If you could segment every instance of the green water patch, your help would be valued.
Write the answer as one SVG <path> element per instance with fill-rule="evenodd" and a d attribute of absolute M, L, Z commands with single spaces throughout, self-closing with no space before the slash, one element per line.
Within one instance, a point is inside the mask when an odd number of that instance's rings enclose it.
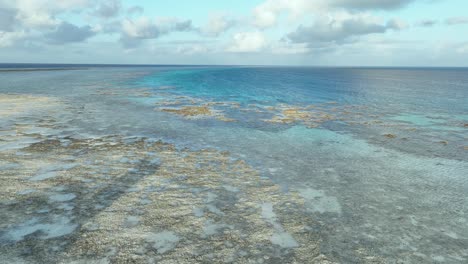
<path fill-rule="evenodd" d="M 463 123 L 466 119 L 466 115 L 446 115 L 440 114 L 432 116 L 421 115 L 415 114 L 401 114 L 403 115 L 394 116 L 389 119 L 393 120 L 408 123 L 415 126 L 419 127 L 423 127 L 428 129 L 435 130 L 456 131 L 454 132 L 462 131 L 466 130 Z"/>
<path fill-rule="evenodd" d="M 411 114 L 403 114 L 401 115 L 392 117 L 391 119 L 393 120 L 405 122 L 410 123 L 417 126 L 430 126 L 443 123 L 445 122 L 444 120 L 436 119 L 428 117 L 423 115 Z"/>

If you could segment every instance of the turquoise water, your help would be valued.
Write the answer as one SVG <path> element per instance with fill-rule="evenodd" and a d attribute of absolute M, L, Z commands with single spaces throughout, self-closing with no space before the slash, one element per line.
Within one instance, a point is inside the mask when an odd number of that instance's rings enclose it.
<path fill-rule="evenodd" d="M 465 263 L 468 259 L 468 149 L 468 69 L 293 68 L 243 67 L 150 67 L 140 68 L 117 68 L 93 68 L 69 71 L 23 72 L 0 73 L 0 93 L 48 96 L 66 102 L 66 111 L 50 113 L 58 125 L 50 130 L 34 130 L 46 138 L 92 139 L 106 136 L 141 137 L 168 142 L 180 149 L 228 151 L 232 159 L 241 159 L 258 172 L 261 178 L 279 186 L 283 194 L 299 197 L 303 203 L 302 215 L 315 223 L 303 227 L 306 233 L 320 240 L 320 252 L 330 260 L 342 263 L 363 263 L 362 254 L 376 257 L 387 263 Z M 301 240 L 282 229 L 288 218 L 276 212 L 276 206 L 266 201 L 257 208 L 276 232 L 271 242 L 278 247 L 275 261 L 282 263 L 299 253 L 293 250 L 301 246 Z M 162 243 L 157 237 L 150 240 L 165 252 L 172 250 L 183 239 L 164 230 Z M 82 224 L 77 216 L 73 221 L 57 216 L 57 222 L 66 224 L 64 229 L 69 236 Z M 26 117 L 22 119 L 2 118 L 0 126 L 7 127 L 35 119 Z M 42 180 L 56 175 L 46 170 L 35 176 Z M 14 146 L 20 150 L 33 142 L 23 139 Z M 214 212 L 232 202 L 222 200 L 215 208 L 208 206 Z M 218 219 L 227 228 L 230 220 L 225 216 Z M 0 150 L 8 151 L 13 146 L 1 143 Z M 51 233 L 35 239 L 57 239 Z M 219 227 L 207 224 L 208 233 Z M 75 197 L 65 193 L 55 199 Z M 3 226 L 5 234 L 15 226 Z M 238 190 L 240 186 L 230 186 L 228 190 Z M 33 225 L 27 218 L 24 225 Z"/>

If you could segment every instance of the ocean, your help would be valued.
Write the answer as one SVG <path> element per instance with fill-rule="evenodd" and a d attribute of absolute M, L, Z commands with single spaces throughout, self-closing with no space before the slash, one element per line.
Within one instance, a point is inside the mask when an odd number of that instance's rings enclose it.
<path fill-rule="evenodd" d="M 367 68 L 231 66 L 109 65 L 42 65 L 4 64 L 0 66 L 0 174 L 3 182 L 0 193 L 0 256 L 11 261 L 65 262 L 98 260 L 115 262 L 133 259 L 137 262 L 197 260 L 201 262 L 270 263 L 467 263 L 468 252 L 468 68 Z"/>

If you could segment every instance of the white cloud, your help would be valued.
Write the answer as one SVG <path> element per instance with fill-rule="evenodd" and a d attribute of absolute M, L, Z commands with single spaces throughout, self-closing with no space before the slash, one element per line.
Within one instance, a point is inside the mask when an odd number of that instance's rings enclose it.
<path fill-rule="evenodd" d="M 374 9 L 389 10 L 400 8 L 416 0 L 330 0 L 330 5 L 343 8 L 359 10 L 370 10 Z"/>
<path fill-rule="evenodd" d="M 4 32 L 0 31 L 0 48 L 9 47 L 9 46 L 13 46 L 15 42 L 23 38 L 25 35 L 24 31 L 16 32 Z"/>
<path fill-rule="evenodd" d="M 190 20 L 181 21 L 175 18 L 161 18 L 156 21 L 154 21 L 147 17 L 141 17 L 134 20 L 129 19 L 125 19 L 122 23 L 122 30 L 125 36 L 128 37 L 138 39 L 145 39 L 158 38 L 160 35 L 169 33 L 173 31 L 189 31 L 193 29 L 193 27 Z"/>
<path fill-rule="evenodd" d="M 144 13 L 144 8 L 140 6 L 133 6 L 127 9 L 127 13 L 130 15 L 140 15 Z"/>
<path fill-rule="evenodd" d="M 165 32 L 170 32 L 177 31 L 179 32 L 190 31 L 194 30 L 194 28 L 191 20 L 182 20 L 178 18 L 172 17 L 160 17 L 156 19 L 156 24 Z"/>
<path fill-rule="evenodd" d="M 232 42 L 226 50 L 227 52 L 243 53 L 256 52 L 260 51 L 267 46 L 267 40 L 265 36 L 260 32 L 256 31 L 254 32 L 243 32 L 234 34 Z"/>
<path fill-rule="evenodd" d="M 468 43 L 464 43 L 460 44 L 456 49 L 456 52 L 460 54 L 468 54 Z"/>
<path fill-rule="evenodd" d="M 0 31 L 9 31 L 9 32 L 13 31 L 14 26 L 16 19 L 17 11 L 14 9 L 8 8 L 4 8 L 0 7 Z"/>
<path fill-rule="evenodd" d="M 398 30 L 402 30 L 408 28 L 408 24 L 404 21 L 400 19 L 392 19 L 387 22 L 387 28 L 389 29 Z"/>
<path fill-rule="evenodd" d="M 209 20 L 207 24 L 201 29 L 201 33 L 206 36 L 211 37 L 216 37 L 225 32 L 234 26 L 235 26 L 236 22 L 235 20 L 229 18 L 224 15 L 220 14 L 213 14 L 215 15 L 211 15 Z"/>
<path fill-rule="evenodd" d="M 135 20 L 125 19 L 122 23 L 122 29 L 124 34 L 129 37 L 134 38 L 154 38 L 159 36 L 160 30 L 156 24 L 152 22 L 150 18 L 146 17 L 141 17 Z"/>
<path fill-rule="evenodd" d="M 117 16 L 120 12 L 122 8 L 122 4 L 120 0 L 105 0 L 100 2 L 94 14 L 104 18 L 109 18 Z"/>
<path fill-rule="evenodd" d="M 176 18 L 160 18 L 154 21 L 147 17 L 141 17 L 134 20 L 129 19 L 125 19 L 122 23 L 122 33 L 120 41 L 126 48 L 134 48 L 139 45 L 142 40 L 149 39 L 156 39 L 163 35 L 169 34 L 173 32 L 185 32 L 194 31 L 195 29 L 192 24 L 191 20 L 180 20 Z"/>
<path fill-rule="evenodd" d="M 283 12 L 288 12 L 290 16 L 297 17 L 306 13 L 311 12 L 315 10 L 323 9 L 326 5 L 321 1 L 295 0 L 268 0 L 263 3 L 254 9 L 254 25 L 260 28 L 266 28 L 276 25 L 279 15 Z"/>
<path fill-rule="evenodd" d="M 325 12 L 338 10 L 361 11 L 380 9 L 388 10 L 402 7 L 415 0 L 314 0 L 267 0 L 254 9 L 254 25 L 260 28 L 266 28 L 274 26 L 277 22 L 281 14 L 286 13 L 289 17 L 296 18 L 306 15 L 320 15 Z"/>
<path fill-rule="evenodd" d="M 453 17 L 449 18 L 445 21 L 447 25 L 453 25 L 464 24 L 468 24 L 468 17 Z"/>
<path fill-rule="evenodd" d="M 159 56 L 197 59 L 199 63 L 205 63 L 211 55 L 219 63 L 227 62 L 231 59 L 252 62 L 279 61 L 297 58 L 307 63 L 305 58 L 327 58 L 330 64 L 339 63 L 348 58 L 363 58 L 372 61 L 384 54 L 391 58 L 409 60 L 406 55 L 400 55 L 400 50 L 409 54 L 419 50 L 419 57 L 423 58 L 427 49 L 433 47 L 432 38 L 421 35 L 398 34 L 393 32 L 409 27 L 404 21 L 396 19 L 384 19 L 376 16 L 391 16 L 396 9 L 404 7 L 414 1 L 431 3 L 444 1 L 426 0 L 262 0 L 258 7 L 253 5 L 242 14 L 211 13 L 206 24 L 192 25 L 191 17 L 179 18 L 156 18 L 161 10 L 155 9 L 157 13 L 151 13 L 151 9 L 144 10 L 145 6 L 136 6 L 128 1 L 118 0 L 0 0 L 0 47 L 9 47 L 1 50 L 2 55 L 18 54 L 18 60 L 22 59 L 22 53 L 40 48 L 42 52 L 34 52 L 49 55 L 57 60 L 64 54 L 78 48 L 84 52 L 78 58 L 84 61 L 89 54 L 109 54 L 104 57 L 89 58 L 95 60 L 103 60 L 120 61 L 111 53 L 122 52 L 122 60 L 132 60 L 132 56 L 125 56 L 124 51 L 148 60 L 158 58 L 148 58 L 149 49 L 154 48 Z M 457 37 L 457 43 L 440 47 L 438 60 L 449 54 L 460 61 L 468 55 L 468 48 L 465 37 L 461 34 L 455 35 L 456 30 L 463 30 L 463 24 L 468 24 L 468 17 L 450 17 L 445 20 L 438 18 L 437 25 L 460 25 L 446 32 L 437 32 L 441 35 L 437 42 Z M 432 26 L 436 21 L 431 20 L 415 21 L 412 26 Z M 182 8 L 193 8 L 192 13 L 198 17 L 205 14 L 195 8 L 196 4 L 189 3 Z M 176 32 L 192 32 L 188 34 L 175 34 L 175 41 L 173 37 L 161 38 Z M 81 42 L 79 45 L 67 46 L 67 43 Z M 279 27 L 274 30 L 265 30 L 276 25 Z M 380 42 L 372 42 L 373 39 L 385 39 Z M 400 41 L 415 41 L 410 45 Z M 248 53 L 245 57 L 235 53 Z M 423 4 L 417 7 L 425 10 Z M 428 28 L 424 34 L 431 34 Z M 389 42 L 389 39 L 401 42 Z M 110 47 L 104 51 L 102 47 Z M 46 55 L 38 55 L 46 59 Z"/>
<path fill-rule="evenodd" d="M 10 7 L 17 9 L 18 13 L 17 17 L 20 22 L 26 27 L 30 28 L 51 27 L 58 25 L 60 22 L 55 16 L 62 12 L 78 10 L 91 6 L 91 2 L 87 0 L 71 0 L 67 1 L 53 0 L 14 0 Z"/>
<path fill-rule="evenodd" d="M 293 32 L 287 35 L 287 39 L 294 43 L 307 43 L 311 46 L 321 46 L 325 43 L 342 44 L 356 41 L 361 36 L 379 33 L 384 33 L 390 30 L 399 30 L 405 27 L 404 22 L 396 20 L 390 20 L 386 22 L 381 21 L 379 18 L 366 14 L 355 14 L 344 12 L 339 12 L 332 15 L 318 17 L 313 25 L 309 26 L 300 26 Z"/>
<path fill-rule="evenodd" d="M 53 44 L 61 44 L 77 42 L 81 42 L 86 40 L 92 37 L 97 34 L 92 27 L 87 25 L 81 27 L 71 24 L 67 22 L 62 22 L 55 30 L 45 35 Z"/>

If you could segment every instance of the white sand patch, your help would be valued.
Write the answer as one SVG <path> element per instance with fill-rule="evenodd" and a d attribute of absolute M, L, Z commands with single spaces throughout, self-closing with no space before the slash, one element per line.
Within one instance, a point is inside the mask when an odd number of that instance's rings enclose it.
<path fill-rule="evenodd" d="M 39 231 L 41 232 L 40 239 L 46 239 L 55 238 L 67 235 L 72 233 L 79 225 L 72 224 L 70 219 L 64 216 L 54 216 L 51 222 L 41 223 L 36 217 L 7 231 L 1 238 L 8 241 L 17 242 L 23 240 L 26 236 L 30 235 Z"/>
<path fill-rule="evenodd" d="M 69 163 L 71 164 L 59 164 L 53 165 L 40 169 L 35 176 L 32 177 L 28 180 L 33 181 L 42 181 L 48 179 L 57 177 L 61 171 L 65 171 L 73 168 L 77 166 L 77 164 L 73 163 Z"/>
<path fill-rule="evenodd" d="M 296 240 L 292 236 L 292 235 L 286 232 L 281 224 L 278 222 L 277 217 L 273 210 L 273 206 L 272 203 L 263 203 L 261 206 L 262 211 L 261 214 L 262 218 L 267 222 L 272 225 L 275 230 L 275 232 L 270 239 L 273 244 L 278 246 L 282 248 L 291 248 L 300 247 Z"/>
<path fill-rule="evenodd" d="M 71 193 L 67 194 L 59 194 L 51 195 L 49 198 L 50 201 L 55 202 L 65 202 L 70 201 L 76 198 L 76 195 Z"/>
<path fill-rule="evenodd" d="M 126 228 L 131 228 L 137 226 L 140 222 L 140 218 L 136 216 L 130 216 L 124 221 L 123 226 Z"/>
<path fill-rule="evenodd" d="M 299 245 L 296 241 L 289 233 L 285 232 L 279 232 L 272 235 L 271 241 L 272 243 L 279 246 L 283 248 L 294 248 L 299 246 Z"/>
<path fill-rule="evenodd" d="M 159 233 L 149 235 L 146 240 L 153 245 L 153 247 L 157 250 L 159 254 L 163 254 L 175 248 L 180 240 L 180 239 L 174 232 L 168 231 L 164 231 Z"/>
<path fill-rule="evenodd" d="M 215 223 L 211 220 L 207 220 L 209 221 L 206 221 L 203 227 L 203 233 L 202 238 L 205 238 L 210 236 L 215 235 L 219 233 L 223 230 L 227 228 L 231 229 L 234 228 L 230 225 L 229 225 L 222 223 Z"/>
<path fill-rule="evenodd" d="M 306 200 L 306 204 L 309 209 L 313 212 L 324 213 L 334 213 L 341 214 L 342 209 L 336 197 L 332 196 L 327 196 L 323 190 L 316 190 L 311 188 L 299 189 L 299 194 Z"/>

